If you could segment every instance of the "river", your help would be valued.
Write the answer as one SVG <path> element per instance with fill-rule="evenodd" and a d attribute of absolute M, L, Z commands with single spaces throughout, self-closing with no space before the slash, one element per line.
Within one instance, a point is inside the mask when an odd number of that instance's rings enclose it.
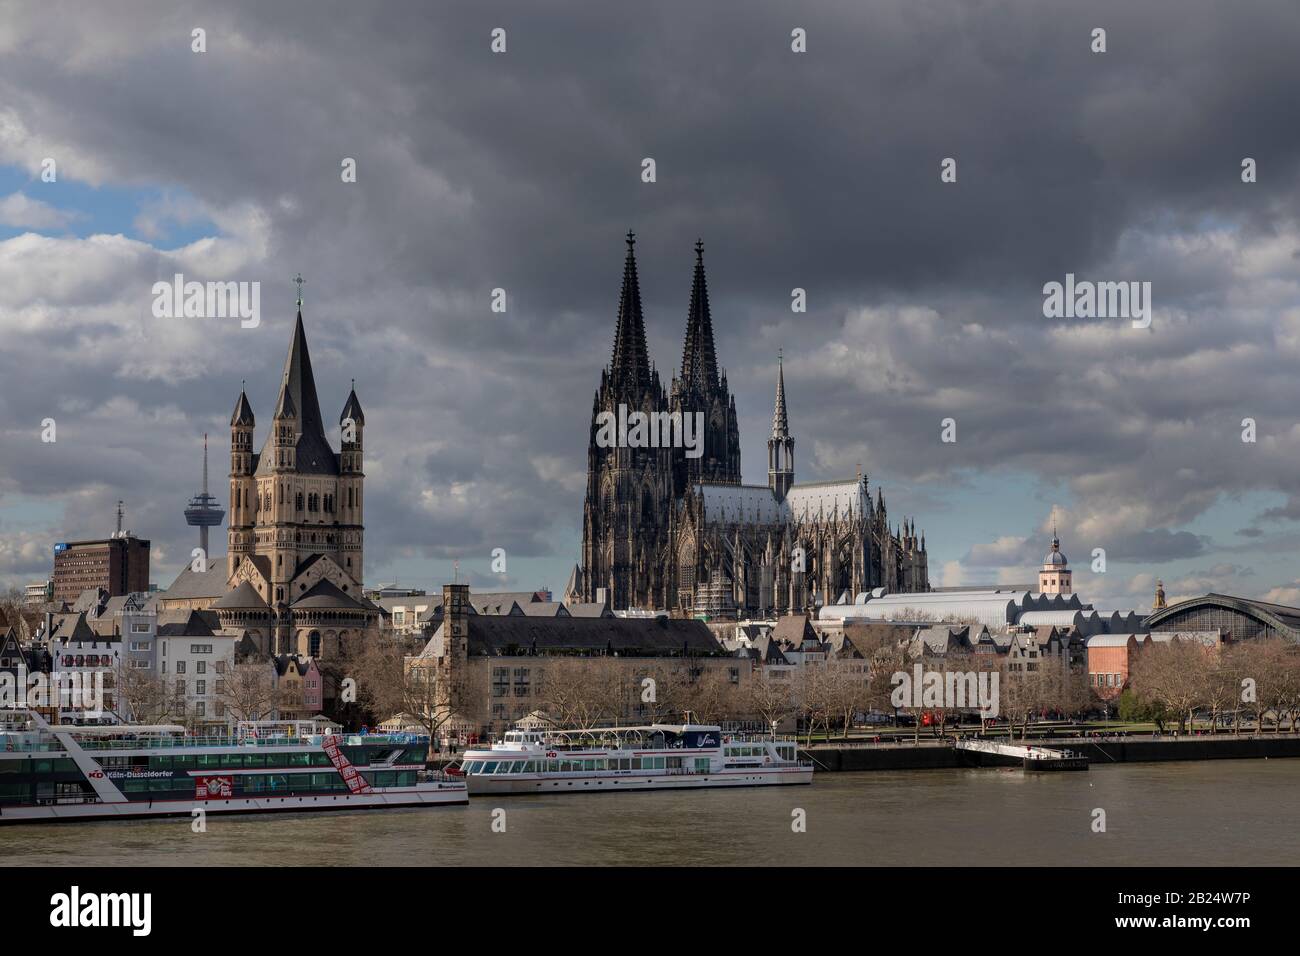
<path fill-rule="evenodd" d="M 818 774 L 812 786 L 735 790 L 476 798 L 466 807 L 208 818 L 206 833 L 193 833 L 189 819 L 0 827 L 0 864 L 84 866 L 159 865 L 727 865 L 1191 865 L 1275 865 L 1300 863 L 1300 831 L 1292 818 L 1300 795 L 1300 760 L 1225 760 L 1200 762 L 1095 766 L 1088 772 L 1032 774 L 1015 768 Z M 1105 810 L 1105 833 L 1094 832 L 1094 809 Z M 805 811 L 806 832 L 792 831 L 796 810 Z M 505 832 L 493 832 L 493 820 L 504 820 Z"/>

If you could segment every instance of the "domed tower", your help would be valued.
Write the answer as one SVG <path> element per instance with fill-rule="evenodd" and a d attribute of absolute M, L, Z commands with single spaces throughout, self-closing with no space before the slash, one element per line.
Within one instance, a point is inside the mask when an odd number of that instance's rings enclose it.
<path fill-rule="evenodd" d="M 1060 550 L 1060 543 L 1054 524 L 1051 549 L 1045 557 L 1039 572 L 1039 592 L 1046 594 L 1072 594 L 1072 574 L 1066 558 Z"/>

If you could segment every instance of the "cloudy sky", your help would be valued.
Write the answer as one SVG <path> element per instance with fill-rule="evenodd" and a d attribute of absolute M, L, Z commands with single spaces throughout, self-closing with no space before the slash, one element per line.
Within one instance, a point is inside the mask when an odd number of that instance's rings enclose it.
<path fill-rule="evenodd" d="M 198 489 L 203 432 L 213 434 L 215 490 L 224 497 L 229 417 L 244 379 L 264 439 L 292 326 L 295 272 L 306 277 L 304 313 L 324 415 L 335 422 L 353 378 L 367 415 L 367 581 L 436 587 L 458 561 L 479 586 L 562 588 L 578 552 L 590 400 L 611 348 L 626 230 L 635 228 L 651 353 L 665 378 L 679 365 L 696 237 L 703 239 L 720 357 L 738 399 L 745 479 L 762 483 L 778 348 L 783 349 L 799 479 L 851 477 L 860 461 L 896 519 L 911 513 L 928 536 L 933 584 L 1031 581 L 1056 516 L 1079 590 L 1102 606 L 1147 608 L 1158 576 L 1173 599 L 1212 590 L 1300 602 L 1300 239 L 1299 6 L 1293 1 L 1145 0 L 1138 2 L 857 0 L 616 3 L 45 3 L 0 6 L 0 581 L 17 585 L 48 576 L 54 542 L 110 533 L 116 500 L 125 499 L 128 525 L 154 542 L 154 580 L 166 587 L 196 541 L 180 512 Z M 154 319 L 151 285 L 178 272 L 195 279 L 261 282 L 262 324 L 251 330 L 230 319 Z M 1042 286 L 1065 278 L 1152 282 L 1155 320 L 1143 331 L 1120 319 L 1044 319 Z M 507 549 L 508 575 L 489 574 L 494 547 Z M 957 183 L 939 181 L 944 157 L 957 159 Z M 807 289 L 807 313 L 790 311 L 793 287 Z M 1258 183 L 1242 183 L 1242 158 L 1257 160 Z M 507 313 L 489 310 L 494 287 L 507 289 Z M 1106 573 L 1088 570 L 1093 548 L 1106 549 Z M 807 53 L 791 52 L 792 29 L 807 30 Z M 942 419 L 956 419 L 957 442 L 940 441 Z M 1093 28 L 1106 29 L 1106 53 L 1091 52 Z M 643 158 L 656 160 L 657 182 L 641 182 Z M 44 418 L 57 421 L 57 442 L 40 441 Z M 493 29 L 506 30 L 506 53 L 491 52 Z M 356 160 L 357 182 L 342 182 L 343 159 Z M 1257 442 L 1241 441 L 1245 417 L 1257 422 Z M 193 29 L 206 30 L 206 53 L 192 52 Z"/>

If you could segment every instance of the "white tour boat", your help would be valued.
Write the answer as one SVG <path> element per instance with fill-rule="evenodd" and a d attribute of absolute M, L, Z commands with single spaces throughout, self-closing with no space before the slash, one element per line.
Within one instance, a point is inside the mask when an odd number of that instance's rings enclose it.
<path fill-rule="evenodd" d="M 487 749 L 467 749 L 459 766 L 471 793 L 555 793 L 811 784 L 814 770 L 810 762 L 799 760 L 795 740 L 724 734 L 717 725 L 662 724 L 563 731 L 514 730 Z"/>

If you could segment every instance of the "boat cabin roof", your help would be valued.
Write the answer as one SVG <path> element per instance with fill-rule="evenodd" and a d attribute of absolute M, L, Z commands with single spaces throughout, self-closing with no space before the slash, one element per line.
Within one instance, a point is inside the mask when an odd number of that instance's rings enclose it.
<path fill-rule="evenodd" d="M 181 735 L 186 734 L 186 727 L 178 725 L 129 725 L 125 724 L 111 725 L 73 725 L 62 724 L 50 726 L 51 730 L 78 734 L 111 736 L 124 735 L 168 734 Z"/>
<path fill-rule="evenodd" d="M 602 727 L 541 730 L 509 730 L 506 735 L 508 739 L 518 739 L 523 736 L 539 738 L 554 735 L 564 736 L 663 732 L 679 735 L 689 732 L 706 732 L 721 733 L 721 728 L 717 725 L 684 724 L 680 725 L 660 724 L 630 725 Z"/>

